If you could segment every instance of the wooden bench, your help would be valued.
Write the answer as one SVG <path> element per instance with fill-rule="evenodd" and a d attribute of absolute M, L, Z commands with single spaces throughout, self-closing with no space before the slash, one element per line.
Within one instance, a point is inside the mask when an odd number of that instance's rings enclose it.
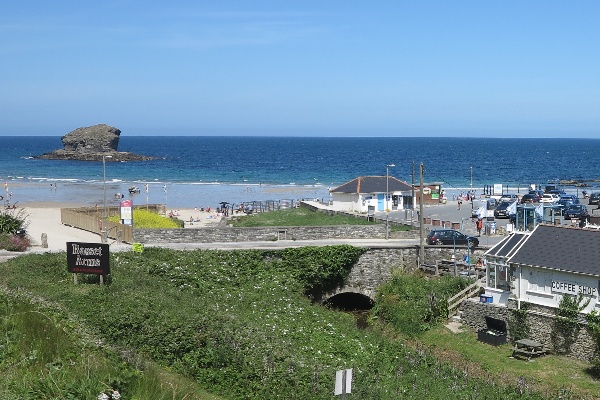
<path fill-rule="evenodd" d="M 545 355 L 546 351 L 541 343 L 528 339 L 522 339 L 515 342 L 515 347 L 512 348 L 512 357 L 521 356 L 525 357 L 529 362 L 532 357 L 537 357 Z"/>

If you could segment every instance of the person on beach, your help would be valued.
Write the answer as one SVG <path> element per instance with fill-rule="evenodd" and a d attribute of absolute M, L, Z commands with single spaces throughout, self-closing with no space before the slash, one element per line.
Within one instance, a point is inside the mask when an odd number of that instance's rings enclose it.
<path fill-rule="evenodd" d="M 476 221 L 477 232 L 477 236 L 481 236 L 481 230 L 483 226 L 482 218 L 478 218 L 477 223 Z"/>

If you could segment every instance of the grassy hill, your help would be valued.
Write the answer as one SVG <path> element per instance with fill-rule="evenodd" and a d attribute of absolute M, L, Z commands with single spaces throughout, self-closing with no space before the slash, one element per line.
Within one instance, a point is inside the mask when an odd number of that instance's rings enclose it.
<path fill-rule="evenodd" d="M 149 248 L 142 253 L 125 252 L 111 254 L 111 275 L 106 285 L 100 287 L 95 276 L 81 276 L 77 286 L 67 271 L 65 254 L 26 255 L 0 265 L 0 286 L 2 290 L 0 368 L 6 378 L 0 385 L 0 399 L 96 398 L 102 390 L 117 389 L 124 399 L 331 399 L 336 370 L 353 367 L 354 377 L 351 397 L 359 399 L 446 399 L 450 398 L 523 399 L 556 398 L 557 389 L 551 386 L 520 386 L 521 375 L 497 381 L 493 376 L 472 376 L 468 370 L 437 358 L 426 347 L 407 345 L 389 325 L 376 323 L 369 330 L 357 330 L 351 316 L 313 304 L 306 295 L 339 285 L 363 250 L 349 246 L 331 246 L 267 251 L 179 251 Z M 388 291 L 386 299 L 401 299 L 402 294 Z M 39 335 L 38 339 L 21 340 L 23 335 Z"/>

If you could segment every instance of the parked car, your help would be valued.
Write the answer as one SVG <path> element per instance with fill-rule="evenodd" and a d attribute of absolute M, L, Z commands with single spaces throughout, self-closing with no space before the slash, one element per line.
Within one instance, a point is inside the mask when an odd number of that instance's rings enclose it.
<path fill-rule="evenodd" d="M 541 199 L 540 202 L 545 203 L 557 203 L 560 198 L 558 195 L 554 194 L 544 194 Z"/>
<path fill-rule="evenodd" d="M 539 200 L 536 194 L 524 194 L 520 201 L 521 204 L 538 202 Z"/>
<path fill-rule="evenodd" d="M 535 195 L 537 197 L 537 201 L 539 202 L 544 194 L 545 193 L 541 190 L 531 190 L 530 189 L 529 194 Z"/>
<path fill-rule="evenodd" d="M 594 192 L 590 194 L 588 202 L 589 205 L 600 205 L 600 192 Z"/>
<path fill-rule="evenodd" d="M 560 189 L 553 189 L 555 190 L 551 190 L 548 192 L 547 193 L 551 194 L 555 194 L 560 197 L 562 195 L 566 194 L 566 192 L 564 190 Z"/>
<path fill-rule="evenodd" d="M 494 217 L 497 218 L 509 218 L 509 216 L 508 207 L 515 201 L 501 201 L 494 211 Z"/>
<path fill-rule="evenodd" d="M 570 204 L 566 206 L 566 207 L 563 213 L 564 219 L 568 220 L 573 219 L 581 219 L 586 218 L 589 214 L 585 205 L 581 204 Z"/>
<path fill-rule="evenodd" d="M 426 240 L 427 244 L 432 245 L 465 245 L 474 248 L 479 245 L 479 241 L 476 237 L 468 236 L 458 231 L 450 229 L 443 229 L 439 230 L 433 230 L 428 233 Z"/>
<path fill-rule="evenodd" d="M 579 204 L 579 200 L 577 196 L 573 195 L 561 195 L 561 196 L 557 203 L 566 207 L 567 205 L 572 204 Z"/>
<path fill-rule="evenodd" d="M 515 194 L 505 194 L 500 197 L 499 202 L 509 201 L 510 202 L 516 201 L 518 200 L 518 196 Z"/>

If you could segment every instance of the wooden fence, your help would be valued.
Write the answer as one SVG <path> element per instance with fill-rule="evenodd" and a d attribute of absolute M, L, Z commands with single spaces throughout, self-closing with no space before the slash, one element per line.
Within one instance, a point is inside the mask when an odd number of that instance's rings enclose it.
<path fill-rule="evenodd" d="M 82 207 L 80 208 L 65 208 L 61 209 L 61 223 L 70 226 L 97 234 L 101 236 L 104 229 L 107 233 L 107 237 L 122 242 L 129 243 L 133 243 L 133 229 L 130 225 L 125 225 L 108 221 L 105 222 L 105 227 L 102 226 L 103 218 L 103 207 Z M 155 212 L 164 214 L 165 210 L 164 205 L 149 205 L 145 206 L 139 206 L 134 208 L 145 208 Z M 107 218 L 114 215 L 119 215 L 121 209 L 117 206 L 111 206 L 106 209 Z"/>
<path fill-rule="evenodd" d="M 448 316 L 450 317 L 454 315 L 458 309 L 458 308 L 463 301 L 464 300 L 473 296 L 479 293 L 481 285 L 479 281 L 475 282 L 464 289 L 460 292 L 448 299 L 447 304 L 448 302 Z"/>

